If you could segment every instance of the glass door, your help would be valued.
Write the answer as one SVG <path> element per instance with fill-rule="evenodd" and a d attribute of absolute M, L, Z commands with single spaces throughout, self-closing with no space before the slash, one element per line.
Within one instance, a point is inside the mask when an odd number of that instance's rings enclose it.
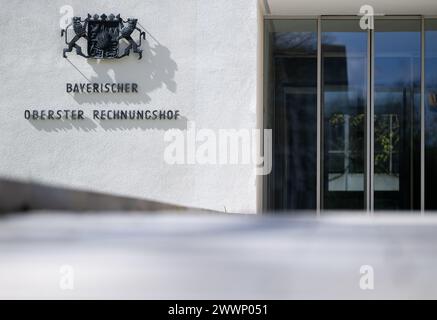
<path fill-rule="evenodd" d="M 347 209 L 362 210 L 366 208 L 365 198 L 366 148 L 366 118 L 368 86 L 368 32 L 360 28 L 358 19 L 330 19 L 321 21 L 321 27 L 322 91 L 322 120 L 323 162 L 322 208 L 327 209 Z"/>
<path fill-rule="evenodd" d="M 374 123 L 373 139 L 374 143 L 373 157 L 374 175 L 374 210 L 399 210 L 420 209 L 420 115 L 421 93 L 421 19 L 377 19 L 375 23 L 374 42 Z"/>

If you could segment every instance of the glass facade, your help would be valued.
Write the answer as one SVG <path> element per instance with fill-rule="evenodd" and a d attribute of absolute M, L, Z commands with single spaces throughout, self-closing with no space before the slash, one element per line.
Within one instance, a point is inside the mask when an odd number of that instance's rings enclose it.
<path fill-rule="evenodd" d="M 434 194 L 434 190 L 437 190 L 437 103 L 437 19 L 435 20 L 425 20 L 425 70 L 424 74 L 425 84 L 425 95 L 424 99 L 425 109 L 425 193 L 425 209 L 430 210 L 437 210 L 437 198 Z"/>
<path fill-rule="evenodd" d="M 319 209 L 334 210 L 404 210 L 437 209 L 437 202 L 431 194 L 437 185 L 437 171 L 433 168 L 437 160 L 437 130 L 433 123 L 437 116 L 437 20 L 415 17 L 382 17 L 376 19 L 372 30 L 361 29 L 358 17 L 324 17 L 312 19 L 265 19 L 264 128 L 273 129 L 273 172 L 264 179 L 264 207 L 268 210 Z"/>
<path fill-rule="evenodd" d="M 420 209 L 420 114 L 421 92 L 421 20 L 375 20 L 374 71 L 374 159 L 374 171 L 375 209 L 386 209 L 390 210 L 405 209 Z"/>
<path fill-rule="evenodd" d="M 266 118 L 267 126 L 273 130 L 273 167 L 268 186 L 270 195 L 267 199 L 269 208 L 273 210 L 285 210 L 316 209 L 316 163 L 317 83 L 317 21 L 311 20 L 299 20 L 295 21 L 279 20 L 277 21 L 267 21 L 268 33 L 266 37 L 266 54 L 269 58 L 270 71 L 266 87 L 268 103 L 273 108 Z"/>
<path fill-rule="evenodd" d="M 338 209 L 342 208 L 355 209 L 365 209 L 365 157 L 366 153 L 365 140 L 365 115 L 367 103 L 367 59 L 368 43 L 366 31 L 361 30 L 356 20 L 343 20 L 326 20 L 321 22 L 321 36 L 322 82 L 323 128 L 323 182 L 322 186 L 323 194 L 323 207 L 327 209 Z"/>

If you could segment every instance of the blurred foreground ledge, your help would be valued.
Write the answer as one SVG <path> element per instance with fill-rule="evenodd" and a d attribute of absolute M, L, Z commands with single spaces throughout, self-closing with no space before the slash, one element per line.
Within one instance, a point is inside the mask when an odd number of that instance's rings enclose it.
<path fill-rule="evenodd" d="M 76 212 L 39 212 L 28 215 L 6 215 L 0 218 L 0 298 L 77 299 L 345 299 L 437 299 L 437 216 L 387 214 L 367 217 L 354 214 L 346 215 L 330 214 L 317 219 L 306 216 L 267 216 L 185 213 L 170 212 L 155 214 L 116 212 L 76 214 Z M 373 290 L 361 285 L 370 276 Z"/>

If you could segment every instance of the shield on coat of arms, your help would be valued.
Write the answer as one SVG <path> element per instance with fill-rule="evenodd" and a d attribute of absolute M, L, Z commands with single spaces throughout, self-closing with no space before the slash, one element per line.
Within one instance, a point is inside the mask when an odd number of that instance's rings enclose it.
<path fill-rule="evenodd" d="M 88 55 L 90 58 L 105 59 L 118 57 L 118 46 L 119 29 L 122 22 L 119 16 L 109 15 L 108 17 L 104 14 L 100 16 L 94 15 L 88 22 Z"/>

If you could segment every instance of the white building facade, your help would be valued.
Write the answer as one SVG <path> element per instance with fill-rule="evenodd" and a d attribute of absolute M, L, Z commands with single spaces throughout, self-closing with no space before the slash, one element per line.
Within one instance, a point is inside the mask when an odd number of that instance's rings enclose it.
<path fill-rule="evenodd" d="M 426 209 L 425 170 L 427 166 L 425 149 L 428 144 L 433 153 L 433 141 L 426 140 L 426 110 L 433 107 L 433 78 L 429 79 L 429 93 L 424 71 L 427 57 L 432 68 L 432 55 L 425 56 L 426 27 L 434 30 L 432 14 L 437 15 L 437 4 L 431 0 L 408 1 L 404 0 L 361 1 L 203 0 L 49 1 L 26 1 L 12 0 L 2 4 L 1 17 L 2 22 L 0 72 L 2 78 L 0 130 L 0 179 L 7 181 L 17 181 L 159 202 L 179 206 L 239 213 L 256 213 L 264 210 L 339 209 Z M 400 120 L 394 116 L 394 122 L 401 120 L 399 134 L 390 129 L 388 136 L 409 141 L 404 143 L 390 142 L 388 154 L 392 162 L 383 162 L 383 168 L 375 167 L 375 161 L 388 155 L 373 148 L 381 135 L 373 133 L 378 126 L 370 119 L 378 113 L 376 64 L 378 56 L 378 27 L 384 32 L 415 32 L 418 46 L 408 58 L 415 63 L 406 66 L 392 60 L 393 70 L 404 67 L 420 73 L 408 84 L 414 94 L 403 107 L 410 116 Z M 255 163 L 200 163 L 196 161 L 170 164 L 164 157 L 171 142 L 165 139 L 166 132 L 176 129 L 187 133 L 193 126 L 197 130 L 207 129 L 217 133 L 224 129 L 239 130 L 273 129 L 273 172 L 269 175 L 258 175 Z M 140 60 L 135 52 L 119 59 L 96 59 L 79 56 L 74 48 L 65 59 L 62 54 L 66 45 L 60 31 L 75 16 L 85 18 L 89 15 L 111 14 L 138 19 L 138 27 L 145 32 Z M 296 92 L 306 92 L 305 99 L 281 105 L 277 93 L 284 89 L 275 60 L 275 38 L 280 32 L 293 36 L 282 55 L 303 57 L 309 52 L 295 47 L 295 42 L 301 32 L 314 33 L 312 58 L 313 84 L 293 85 L 293 68 L 284 63 L 281 70 L 290 80 L 284 97 L 296 100 Z M 307 164 L 313 168 L 299 167 L 293 154 L 286 153 L 300 147 L 281 133 L 290 130 L 290 123 L 278 123 L 278 117 L 294 117 L 280 108 L 294 108 L 292 103 L 303 103 L 314 109 L 313 118 L 301 118 L 312 122 L 313 138 L 309 138 L 305 151 L 311 158 Z M 339 114 L 351 121 L 360 118 L 362 128 L 354 137 L 341 128 L 342 149 L 330 150 L 329 139 L 333 133 L 322 131 L 327 128 L 323 120 Z M 377 13 L 404 18 L 413 23 L 386 25 L 375 21 L 375 29 L 360 31 L 358 14 L 363 5 L 372 5 Z M 362 95 L 361 111 L 347 104 L 343 108 L 354 108 L 354 113 L 339 109 L 324 118 L 329 94 L 341 91 L 351 99 L 357 91 Z M 348 67 L 341 82 L 342 75 L 334 75 L 340 82 L 325 83 L 323 50 L 329 47 L 333 56 L 348 58 L 333 69 L 341 73 L 342 65 Z M 172 111 L 170 119 L 112 119 L 114 111 Z M 68 84 L 130 84 L 119 92 L 69 92 Z M 363 78 L 353 82 L 351 71 L 362 54 Z M 340 32 L 349 34 L 326 44 L 323 32 L 332 32 L 326 39 Z M 46 119 L 49 110 L 62 112 L 62 119 Z M 353 152 L 362 153 L 354 169 L 350 169 Z M 412 162 L 403 166 L 392 158 L 410 157 Z M 303 183 L 297 187 L 294 169 L 302 173 Z M 349 200 L 340 204 L 334 201 L 338 196 Z M 343 157 L 332 158 L 334 151 L 343 152 Z M 328 166 L 328 161 L 342 164 L 339 168 Z M 83 118 L 77 119 L 73 112 L 83 111 Z M 86 53 L 87 41 L 81 38 L 82 48 Z M 341 22 L 347 15 L 354 24 Z M 356 149 L 344 147 L 347 139 Z M 381 52 L 381 56 L 391 57 L 392 52 Z M 404 132 L 402 128 L 407 122 L 412 125 Z M 31 117 L 35 110 L 39 111 L 37 119 Z M 70 27 L 68 40 L 75 35 Z M 71 112 L 68 120 L 63 109 Z M 381 115 L 395 114 L 381 110 Z M 349 59 L 348 50 L 356 55 Z M 393 171 L 384 171 L 387 164 Z M 197 146 L 203 142 L 198 136 Z M 358 91 L 352 88 L 361 85 Z"/>

